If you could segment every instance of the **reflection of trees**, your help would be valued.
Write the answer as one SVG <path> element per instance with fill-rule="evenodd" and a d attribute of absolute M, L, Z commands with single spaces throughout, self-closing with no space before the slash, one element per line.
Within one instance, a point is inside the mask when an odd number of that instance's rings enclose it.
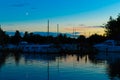
<path fill-rule="evenodd" d="M 99 60 L 96 59 L 96 55 L 98 54 L 92 53 L 87 55 L 89 56 L 88 57 L 91 62 L 95 64 L 99 63 Z"/>
<path fill-rule="evenodd" d="M 18 65 L 21 57 L 21 54 L 19 53 L 13 53 L 13 54 L 15 61 L 16 65 Z"/>
<path fill-rule="evenodd" d="M 93 55 L 89 55 L 89 59 L 92 63 L 96 64 L 101 63 L 105 63 L 106 60 L 107 62 L 107 72 L 111 80 L 116 80 L 116 78 L 119 78 L 120 80 L 120 59 L 119 55 L 114 53 L 109 53 L 107 56 L 106 53 L 98 53 L 100 54 Z M 113 57 L 113 55 L 114 55 L 114 56 Z M 117 57 L 117 55 L 118 55 L 118 56 Z"/>
<path fill-rule="evenodd" d="M 24 54 L 24 56 L 26 65 L 28 61 L 32 60 L 39 61 L 43 61 L 47 62 L 48 60 L 51 61 L 55 61 L 56 59 L 59 55 L 60 54 L 44 54 L 46 53 L 42 54 L 36 54 L 38 53 L 34 54 L 34 53 L 29 54 L 31 53 L 28 53 Z M 48 56 L 49 56 L 49 57 L 48 58 Z"/>
<path fill-rule="evenodd" d="M 8 53 L 0 53 L 0 70 L 5 64 L 6 60 L 8 56 Z"/>
<path fill-rule="evenodd" d="M 120 80 L 120 59 L 116 60 L 115 62 L 108 64 L 108 65 L 107 69 L 108 67 L 107 71 L 108 69 L 108 73 L 109 75 L 111 80 L 113 80 L 115 78 L 119 78 Z"/>
<path fill-rule="evenodd" d="M 51 54 L 26 54 L 28 53 L 24 54 L 25 61 L 27 64 L 27 61 L 32 60 L 32 59 L 38 61 L 43 61 L 47 62 L 49 59 L 50 63 L 52 61 L 57 61 L 55 60 L 59 57 L 60 60 L 64 59 L 65 60 L 66 60 L 68 56 L 76 56 L 76 61 L 78 61 L 79 62 L 82 58 L 86 56 L 88 54 L 69 54 L 65 53 Z"/>
<path fill-rule="evenodd" d="M 0 68 L 1 68 L 5 65 L 6 59 L 10 56 L 8 55 L 12 54 L 15 60 L 16 65 L 18 65 L 20 60 L 21 55 L 18 53 L 6 53 L 2 52 L 4 53 L 0 53 Z"/>

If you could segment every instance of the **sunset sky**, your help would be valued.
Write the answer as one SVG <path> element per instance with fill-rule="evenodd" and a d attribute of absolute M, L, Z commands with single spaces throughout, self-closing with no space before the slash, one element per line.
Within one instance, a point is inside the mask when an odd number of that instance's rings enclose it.
<path fill-rule="evenodd" d="M 81 33 L 79 34 L 89 35 L 93 33 L 98 33 L 102 34 L 104 30 L 99 26 L 103 26 L 103 24 L 106 24 L 109 19 L 110 16 L 113 16 L 113 18 L 116 18 L 118 14 L 119 12 L 120 14 L 120 0 L 0 0 L 0 23 L 5 31 L 16 31 L 14 30 L 33 32 L 38 31 L 43 32 L 47 31 L 47 21 L 49 18 L 50 22 L 50 31 L 52 32 L 56 32 L 56 27 L 58 23 L 60 27 L 60 32 L 66 32 L 70 33 L 73 31 L 73 27 L 77 30 L 75 31 Z"/>

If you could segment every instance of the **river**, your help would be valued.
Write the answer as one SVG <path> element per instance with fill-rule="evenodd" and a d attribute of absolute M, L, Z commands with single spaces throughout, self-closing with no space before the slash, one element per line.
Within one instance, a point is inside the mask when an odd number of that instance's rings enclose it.
<path fill-rule="evenodd" d="M 0 80 L 115 80 L 120 79 L 120 53 L 100 53 L 92 55 L 94 54 L 90 53 L 92 54 L 62 54 L 64 53 L 58 54 L 39 54 L 21 53 L 0 53 Z"/>

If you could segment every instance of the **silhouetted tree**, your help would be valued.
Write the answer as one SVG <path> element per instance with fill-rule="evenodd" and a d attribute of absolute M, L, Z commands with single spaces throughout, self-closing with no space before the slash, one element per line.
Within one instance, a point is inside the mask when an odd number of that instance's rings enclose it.
<path fill-rule="evenodd" d="M 7 44 L 9 41 L 9 36 L 5 33 L 6 32 L 2 30 L 0 26 L 0 44 L 3 45 Z"/>
<path fill-rule="evenodd" d="M 29 33 L 27 32 L 25 32 L 23 37 L 23 41 L 27 41 L 28 43 L 29 39 Z"/>
<path fill-rule="evenodd" d="M 58 37 L 59 43 L 69 43 L 71 41 L 70 38 L 68 38 L 66 34 L 59 34 Z"/>
<path fill-rule="evenodd" d="M 106 37 L 101 35 L 95 34 L 92 35 L 88 38 L 87 39 L 88 43 L 92 45 L 98 43 L 102 42 L 106 40 Z"/>
<path fill-rule="evenodd" d="M 113 39 L 119 39 L 120 41 L 120 13 L 116 19 L 113 19 L 111 16 L 110 18 L 106 25 L 105 26 L 106 31 L 105 31 L 108 38 Z"/>
<path fill-rule="evenodd" d="M 84 35 L 80 35 L 77 39 L 77 43 L 79 43 L 78 47 L 79 46 L 83 46 L 82 47 L 86 45 L 86 37 Z"/>
<path fill-rule="evenodd" d="M 21 36 L 19 31 L 17 30 L 15 33 L 15 35 L 11 37 L 11 42 L 14 44 L 18 44 L 21 40 Z"/>
<path fill-rule="evenodd" d="M 29 36 L 29 41 L 28 42 L 32 43 L 34 39 L 33 36 L 34 36 L 33 33 L 30 33 Z"/>
<path fill-rule="evenodd" d="M 78 42 L 85 42 L 86 38 L 84 35 L 81 35 L 77 38 Z"/>

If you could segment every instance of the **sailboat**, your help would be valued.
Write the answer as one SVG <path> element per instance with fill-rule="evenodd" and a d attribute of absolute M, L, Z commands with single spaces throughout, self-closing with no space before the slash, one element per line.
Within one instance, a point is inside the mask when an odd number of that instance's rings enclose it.
<path fill-rule="evenodd" d="M 107 40 L 104 42 L 99 44 L 95 44 L 94 46 L 98 51 L 111 52 L 120 52 L 120 41 L 111 40 Z"/>

